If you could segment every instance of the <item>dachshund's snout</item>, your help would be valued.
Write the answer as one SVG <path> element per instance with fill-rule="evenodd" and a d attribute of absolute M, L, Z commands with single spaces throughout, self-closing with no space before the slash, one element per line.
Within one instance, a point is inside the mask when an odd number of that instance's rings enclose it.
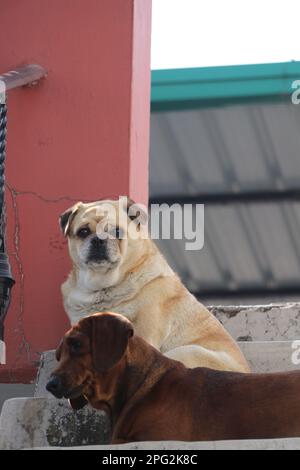
<path fill-rule="evenodd" d="M 62 380 L 58 375 L 53 375 L 50 380 L 47 384 L 46 387 L 47 391 L 48 391 L 53 394 L 56 398 L 62 398 L 64 394 L 64 389 L 63 385 Z"/>

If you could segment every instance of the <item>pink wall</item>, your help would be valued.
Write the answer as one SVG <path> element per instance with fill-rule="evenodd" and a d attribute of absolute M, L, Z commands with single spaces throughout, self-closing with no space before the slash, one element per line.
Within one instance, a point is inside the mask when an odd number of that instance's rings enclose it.
<path fill-rule="evenodd" d="M 4 0 L 0 0 L 1 16 L 0 41 L 0 73 L 27 63 L 38 63 L 49 71 L 47 79 L 33 89 L 21 89 L 10 92 L 8 103 L 9 109 L 7 171 L 8 237 L 11 260 L 16 282 L 13 292 L 13 301 L 5 324 L 8 361 L 8 366 L 0 366 L 0 381 L 13 380 L 30 380 L 41 351 L 54 348 L 68 325 L 68 320 L 62 308 L 60 286 L 70 266 L 65 242 L 58 228 L 58 215 L 76 200 L 91 200 L 128 194 L 136 200 L 146 203 L 148 196 L 148 149 L 149 141 L 151 0 Z"/>

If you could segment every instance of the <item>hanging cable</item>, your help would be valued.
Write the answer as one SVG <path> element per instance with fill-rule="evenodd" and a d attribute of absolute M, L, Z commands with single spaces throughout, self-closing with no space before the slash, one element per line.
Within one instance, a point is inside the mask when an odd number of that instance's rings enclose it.
<path fill-rule="evenodd" d="M 15 282 L 12 276 L 9 260 L 6 250 L 6 220 L 5 197 L 5 171 L 6 149 L 7 123 L 7 104 L 0 104 L 0 340 L 3 341 L 4 337 L 4 321 L 9 307 L 11 295 L 11 289 Z"/>

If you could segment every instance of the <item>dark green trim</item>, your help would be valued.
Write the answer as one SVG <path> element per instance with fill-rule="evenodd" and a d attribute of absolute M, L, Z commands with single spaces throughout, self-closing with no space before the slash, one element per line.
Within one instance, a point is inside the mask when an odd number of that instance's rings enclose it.
<path fill-rule="evenodd" d="M 236 98 L 210 99 L 191 100 L 173 101 L 164 102 L 156 103 L 151 103 L 151 112 L 155 113 L 159 112 L 178 111 L 184 111 L 194 109 L 212 108 L 237 105 L 244 104 L 267 103 L 271 104 L 290 100 L 290 97 L 285 94 L 284 95 L 266 96 L 240 97 Z"/>
<path fill-rule="evenodd" d="M 152 70 L 152 81 L 151 104 L 152 111 L 162 111 L 223 105 L 227 103 L 247 102 L 253 100 L 272 100 L 284 99 L 293 92 L 292 85 L 293 81 L 300 79 L 300 62 L 288 62 L 282 63 L 217 67 L 184 69 L 162 70 Z"/>

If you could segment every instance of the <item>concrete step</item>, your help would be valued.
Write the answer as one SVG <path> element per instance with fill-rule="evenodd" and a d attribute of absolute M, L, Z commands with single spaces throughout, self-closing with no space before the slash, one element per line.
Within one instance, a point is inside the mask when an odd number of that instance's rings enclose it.
<path fill-rule="evenodd" d="M 180 450 L 184 451 L 193 450 L 201 451 L 200 450 L 300 450 L 300 438 L 290 438 L 288 439 L 250 440 L 222 441 L 198 442 L 178 442 L 174 441 L 154 442 L 139 442 L 127 444 L 117 445 L 85 446 L 68 448 L 72 450 L 119 451 L 130 450 L 167 450 L 165 451 Z M 54 447 L 50 448 L 40 448 L 37 450 L 67 450 L 66 448 L 58 447 Z M 101 455 L 99 461 L 101 464 Z"/>
<path fill-rule="evenodd" d="M 51 446 L 60 446 L 64 447 L 85 445 L 86 444 L 92 445 L 108 443 L 109 435 L 109 424 L 105 414 L 87 407 L 78 411 L 73 411 L 66 400 L 58 400 L 50 398 L 16 398 L 5 401 L 0 418 L 0 449 L 7 450 Z"/>
<path fill-rule="evenodd" d="M 107 445 L 107 435 L 106 422 L 100 412 L 97 422 L 95 418 L 95 413 L 90 414 L 82 411 L 76 412 L 70 410 L 65 402 L 47 398 L 22 398 L 5 401 L 0 420 L 0 450 L 9 450 L 25 449 L 64 450 L 68 449 L 77 450 L 157 450 L 190 450 L 292 450 L 300 449 L 300 439 L 281 439 L 238 441 L 198 442 L 140 442 L 123 445 Z M 101 440 L 105 445 L 98 445 Z M 84 445 L 89 441 L 91 445 Z"/>
<path fill-rule="evenodd" d="M 195 449 L 200 450 L 293 450 L 300 449 L 300 439 L 280 439 L 241 441 L 195 442 L 140 442 L 114 446 L 106 444 L 108 431 L 106 427 L 106 422 L 101 412 L 98 416 L 98 420 L 95 419 L 95 413 L 84 411 L 75 412 L 69 409 L 66 402 L 47 398 L 20 398 L 6 401 L 4 405 L 0 420 L 0 450 L 35 449 L 53 450 L 57 449 L 90 450 L 170 450 L 174 449 L 183 450 Z M 101 439 L 104 445 L 98 445 Z M 84 445 L 89 441 L 90 445 Z"/>
<path fill-rule="evenodd" d="M 212 307 L 208 307 L 221 322 L 230 334 L 238 341 L 280 341 L 300 339 L 300 303 L 287 303 L 283 304 L 277 304 L 261 306 L 228 306 L 224 307 L 220 306 Z"/>
<path fill-rule="evenodd" d="M 300 342 L 295 350 L 296 345 L 294 341 L 255 341 L 253 342 L 240 342 L 238 343 L 245 356 L 249 362 L 252 372 L 259 373 L 266 373 L 296 370 L 300 368 L 297 360 L 300 356 L 297 352 L 300 351 Z"/>

